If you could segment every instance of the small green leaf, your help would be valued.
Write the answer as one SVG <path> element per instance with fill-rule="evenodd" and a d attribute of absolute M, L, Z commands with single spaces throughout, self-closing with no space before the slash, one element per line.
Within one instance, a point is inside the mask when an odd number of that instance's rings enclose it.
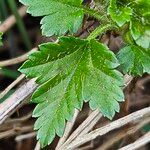
<path fill-rule="evenodd" d="M 115 112 L 119 112 L 119 103 L 117 102 L 123 101 L 124 98 L 121 86 L 123 86 L 123 78 L 122 74 L 115 69 L 119 65 L 117 60 L 114 54 L 104 45 L 100 43 L 95 40 L 82 40 L 77 38 L 69 37 L 62 37 L 57 44 L 51 43 L 44 44 L 40 46 L 40 51 L 34 53 L 30 55 L 29 59 L 20 69 L 21 72 L 32 78 L 37 78 L 37 83 L 41 85 L 35 92 L 32 97 L 32 102 L 38 103 L 33 113 L 33 116 L 38 118 L 35 124 L 35 130 L 38 130 L 37 138 L 39 139 L 42 146 L 43 147 L 51 143 L 55 136 L 55 134 L 62 136 L 64 131 L 65 125 L 65 120 L 69 120 L 72 118 L 75 108 L 81 109 L 84 101 L 86 102 L 89 101 L 89 105 L 93 110 L 98 109 L 102 112 L 103 115 L 111 119 L 115 114 Z"/>
<path fill-rule="evenodd" d="M 133 38 L 137 45 L 147 49 L 150 48 L 150 8 L 150 1 L 140 0 L 135 1 L 127 0 L 110 0 L 110 4 L 108 9 L 108 13 L 109 13 L 113 21 L 115 21 L 120 27 L 124 25 L 126 22 L 130 22 L 130 31 Z"/>
<path fill-rule="evenodd" d="M 130 21 L 132 13 L 132 9 L 129 7 L 125 6 L 125 7 L 120 5 L 119 7 L 117 4 L 117 0 L 110 0 L 110 5 L 108 9 L 108 12 L 114 22 L 115 21 L 118 25 L 119 27 L 123 26 L 125 23 Z"/>
<path fill-rule="evenodd" d="M 138 45 L 142 47 L 147 49 L 150 48 L 150 1 L 148 0 L 139 0 L 135 2 L 134 2 L 132 7 L 134 8 L 134 13 L 132 17 L 131 24 L 130 22 L 131 33 L 133 37 L 133 38 Z"/>
<path fill-rule="evenodd" d="M 69 31 L 70 33 L 74 33 L 77 32 L 77 31 L 81 25 L 83 18 L 83 9 L 81 8 L 82 2 L 84 0 L 50 0 L 52 1 L 46 0 L 20 0 L 20 2 L 27 6 L 28 6 L 28 8 L 27 12 L 33 15 L 34 16 L 43 16 L 45 17 L 41 20 L 42 28 L 43 35 L 49 36 L 56 35 L 60 35 L 64 34 Z"/>
<path fill-rule="evenodd" d="M 134 76 L 141 75 L 144 73 L 150 73 L 150 50 L 147 50 L 141 47 L 133 45 L 129 45 L 131 46 L 127 46 L 123 48 L 119 51 L 118 56 L 117 56 L 119 60 L 121 65 L 120 66 L 124 73 L 128 73 Z"/>
<path fill-rule="evenodd" d="M 140 46 L 143 46 L 141 47 L 148 49 L 146 48 L 150 48 L 150 27 L 149 25 L 145 25 L 141 22 L 139 20 L 133 19 L 132 18 L 131 24 L 131 28 L 130 26 L 131 30 L 131 34 L 136 43 Z"/>

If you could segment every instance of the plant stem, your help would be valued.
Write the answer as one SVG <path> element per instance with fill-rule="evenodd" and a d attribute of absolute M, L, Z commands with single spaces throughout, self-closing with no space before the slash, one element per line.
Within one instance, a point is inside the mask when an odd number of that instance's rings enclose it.
<path fill-rule="evenodd" d="M 107 24 L 105 25 L 101 25 L 94 30 L 87 38 L 87 40 L 95 39 L 96 37 L 110 29 L 114 28 L 115 26 L 112 24 Z"/>
<path fill-rule="evenodd" d="M 28 36 L 24 25 L 22 19 L 19 14 L 17 8 L 16 4 L 14 0 L 7 0 L 10 8 L 16 18 L 18 27 L 21 33 L 25 44 L 27 49 L 29 49 L 27 50 L 31 49 L 31 43 Z"/>

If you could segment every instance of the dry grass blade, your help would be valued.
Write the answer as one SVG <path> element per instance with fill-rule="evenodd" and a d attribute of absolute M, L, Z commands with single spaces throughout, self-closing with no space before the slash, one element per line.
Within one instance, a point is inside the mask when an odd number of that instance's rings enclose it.
<path fill-rule="evenodd" d="M 31 133 L 20 135 L 15 138 L 15 141 L 18 142 L 19 142 L 26 139 L 32 138 L 36 136 L 36 132 L 31 132 Z"/>
<path fill-rule="evenodd" d="M 32 50 L 23 55 L 16 58 L 14 58 L 9 60 L 1 61 L 0 63 L 0 67 L 4 67 L 13 65 L 24 62 L 24 61 L 28 59 L 28 56 L 29 54 L 34 52 L 37 51 L 37 48 L 33 48 Z"/>
<path fill-rule="evenodd" d="M 60 150 L 64 149 L 64 147 L 70 143 L 79 136 L 82 131 L 92 123 L 90 122 L 93 122 L 94 121 L 95 123 L 95 117 L 97 121 L 97 117 L 98 115 L 100 119 L 101 115 L 99 111 L 97 110 L 93 112 L 92 112 L 88 118 L 74 131 L 68 139 L 59 149 Z M 90 131 L 93 127 L 92 125 L 92 128 L 88 128 Z"/>
<path fill-rule="evenodd" d="M 33 126 L 24 126 L 22 127 L 14 127 L 14 129 L 8 130 L 4 132 L 1 132 L 0 135 L 0 139 L 6 138 L 7 136 L 7 138 L 13 136 L 17 134 L 28 132 L 31 132 L 33 130 Z"/>
<path fill-rule="evenodd" d="M 40 147 L 40 143 L 38 141 L 37 143 L 34 150 L 40 150 L 41 148 Z"/>
<path fill-rule="evenodd" d="M 2 124 L 8 116 L 10 116 L 16 109 L 17 108 L 22 104 L 25 100 L 26 99 L 34 92 L 38 85 L 36 84 L 34 79 L 33 79 L 29 81 L 22 86 L 17 90 L 7 99 L 2 103 L 0 105 L 0 124 Z"/>
<path fill-rule="evenodd" d="M 9 91 L 21 81 L 25 78 L 25 75 L 21 74 L 23 75 L 21 75 L 12 83 L 2 92 L 0 94 L 0 99 L 2 99 Z"/>
<path fill-rule="evenodd" d="M 8 119 L 5 121 L 4 125 L 7 124 L 17 123 L 24 122 L 31 118 L 32 117 L 32 113 L 31 112 L 26 115 L 20 118 Z"/>
<path fill-rule="evenodd" d="M 63 149 L 67 150 L 65 149 L 73 149 L 85 143 L 94 139 L 99 136 L 101 136 L 115 129 L 117 129 L 125 125 L 138 119 L 140 119 L 148 115 L 150 115 L 150 107 L 149 107 L 142 109 L 131 114 L 110 123 L 103 127 L 97 129 L 85 135 L 81 136 L 80 136 L 76 139 L 70 144 L 63 148 Z"/>
<path fill-rule="evenodd" d="M 92 120 L 91 121 L 88 126 L 83 129 L 78 136 L 81 136 L 89 132 L 89 131 L 93 129 L 93 128 L 101 118 L 102 116 L 103 115 L 99 112 L 97 116 Z"/>
<path fill-rule="evenodd" d="M 145 145 L 150 142 L 150 132 L 147 133 L 143 136 L 137 140 L 135 142 L 128 145 L 124 147 L 123 147 L 120 149 L 118 150 L 135 150 L 143 146 L 144 145 Z"/>
<path fill-rule="evenodd" d="M 112 146 L 112 145 L 116 143 L 123 138 L 132 134 L 133 134 L 142 128 L 142 127 L 150 122 L 150 118 L 145 118 L 147 119 L 143 119 L 145 120 L 141 122 L 135 126 L 132 127 L 127 129 L 128 130 L 123 130 L 122 132 L 122 129 L 119 133 L 115 133 L 115 136 L 114 134 L 112 139 L 112 137 L 108 140 L 96 150 L 106 150 Z"/>

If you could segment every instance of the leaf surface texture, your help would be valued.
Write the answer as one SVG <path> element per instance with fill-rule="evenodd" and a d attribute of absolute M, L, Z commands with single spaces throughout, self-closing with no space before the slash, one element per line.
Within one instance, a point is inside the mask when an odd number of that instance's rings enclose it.
<path fill-rule="evenodd" d="M 65 120 L 69 120 L 72 118 L 75 108 L 81 109 L 84 101 L 86 102 L 88 101 L 90 106 L 92 110 L 99 109 L 103 115 L 111 119 L 115 114 L 115 112 L 119 112 L 119 103 L 117 102 L 123 101 L 124 98 L 121 86 L 123 86 L 123 78 L 121 73 L 115 69 L 119 65 L 117 60 L 114 54 L 104 45 L 100 43 L 95 40 L 82 40 L 77 38 L 69 37 L 61 37 L 58 43 L 48 43 L 44 44 L 39 47 L 40 51 L 34 53 L 30 55 L 29 60 L 25 62 L 23 66 L 20 68 L 21 72 L 26 74 L 29 78 L 37 78 L 37 83 L 41 85 L 35 92 L 32 97 L 32 102 L 38 103 L 34 111 L 33 116 L 38 118 L 35 124 L 35 128 L 38 132 L 37 138 L 40 139 L 41 145 L 44 146 L 51 143 L 55 136 L 55 134 L 62 136 L 64 131 L 65 125 Z"/>

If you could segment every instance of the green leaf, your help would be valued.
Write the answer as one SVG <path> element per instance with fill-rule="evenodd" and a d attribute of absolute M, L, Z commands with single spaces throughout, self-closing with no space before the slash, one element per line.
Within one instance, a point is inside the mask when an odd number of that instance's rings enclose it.
<path fill-rule="evenodd" d="M 141 22 L 137 20 L 133 19 L 131 23 L 131 28 L 130 26 L 131 30 L 131 34 L 136 43 L 140 46 L 143 46 L 141 47 L 148 49 L 146 48 L 150 48 L 150 27 L 149 25 L 145 25 Z"/>
<path fill-rule="evenodd" d="M 142 17 L 148 17 L 149 16 L 150 18 L 150 8 L 149 10 L 150 6 L 150 1 L 148 0 L 139 0 L 135 1 L 131 3 L 133 6 L 131 6 L 135 8 L 135 13 L 141 16 Z M 150 23 L 150 20 L 147 18 L 149 21 Z"/>
<path fill-rule="evenodd" d="M 150 6 L 150 1 L 148 0 L 149 1 L 143 0 L 139 0 L 135 2 L 132 7 L 134 8 L 134 13 L 132 18 L 130 27 L 131 29 L 131 33 L 133 37 L 133 38 L 138 45 L 142 47 L 147 49 L 150 48 L 150 8 L 149 10 Z"/>
<path fill-rule="evenodd" d="M 30 55 L 29 59 L 20 69 L 21 72 L 26 74 L 29 78 L 37 78 L 37 83 L 41 85 L 35 92 L 32 97 L 32 102 L 38 103 L 33 113 L 33 116 L 38 118 L 35 124 L 35 129 L 38 130 L 37 138 L 40 140 L 42 147 L 46 145 L 51 143 L 55 136 L 55 134 L 62 136 L 64 131 L 65 125 L 65 120 L 69 120 L 72 118 L 75 108 L 81 109 L 84 101 L 86 102 L 89 101 L 90 108 L 94 109 L 99 109 L 103 115 L 111 119 L 115 114 L 115 112 L 119 112 L 119 103 L 117 102 L 123 101 L 124 97 L 121 88 L 123 85 L 123 79 L 122 74 L 114 69 L 119 65 L 117 60 L 114 54 L 104 45 L 100 43 L 95 40 L 82 40 L 77 38 L 69 37 L 62 37 L 57 44 L 51 43 L 44 44 L 39 47 L 41 50 Z"/>
<path fill-rule="evenodd" d="M 147 50 L 141 47 L 133 45 L 129 45 L 131 46 L 127 46 L 123 48 L 119 51 L 118 56 L 117 56 L 119 60 L 121 65 L 120 66 L 124 73 L 128 73 L 134 76 L 141 75 L 144 73 L 150 73 L 150 50 Z"/>
<path fill-rule="evenodd" d="M 81 25 L 83 18 L 83 14 L 84 16 L 83 10 L 81 7 L 82 1 L 84 0 L 50 0 L 52 1 L 46 0 L 20 0 L 20 2 L 27 6 L 28 6 L 28 8 L 27 12 L 33 15 L 34 16 L 44 16 L 42 20 L 41 21 L 42 27 L 42 31 L 44 35 L 49 36 L 56 35 L 60 35 L 64 34 L 69 31 L 70 33 L 74 33 L 77 32 L 77 31 Z"/>
<path fill-rule="evenodd" d="M 129 0 L 110 0 L 110 4 L 108 9 L 108 13 L 109 13 L 113 21 L 115 21 L 120 27 L 124 25 L 126 22 L 130 22 L 130 28 L 131 34 L 136 44 L 144 48 L 150 48 L 150 8 L 150 1 L 140 0 L 135 1 Z"/>
<path fill-rule="evenodd" d="M 124 25 L 125 23 L 130 21 L 132 13 L 132 9 L 131 8 L 126 6 L 126 7 L 119 5 L 118 7 L 117 2 L 117 0 L 110 0 L 110 4 L 108 9 L 108 13 L 109 13 L 113 21 L 115 21 L 118 25 L 120 27 Z"/>
<path fill-rule="evenodd" d="M 2 35 L 4 34 L 0 32 L 0 45 L 1 47 L 3 43 L 2 42 Z"/>

